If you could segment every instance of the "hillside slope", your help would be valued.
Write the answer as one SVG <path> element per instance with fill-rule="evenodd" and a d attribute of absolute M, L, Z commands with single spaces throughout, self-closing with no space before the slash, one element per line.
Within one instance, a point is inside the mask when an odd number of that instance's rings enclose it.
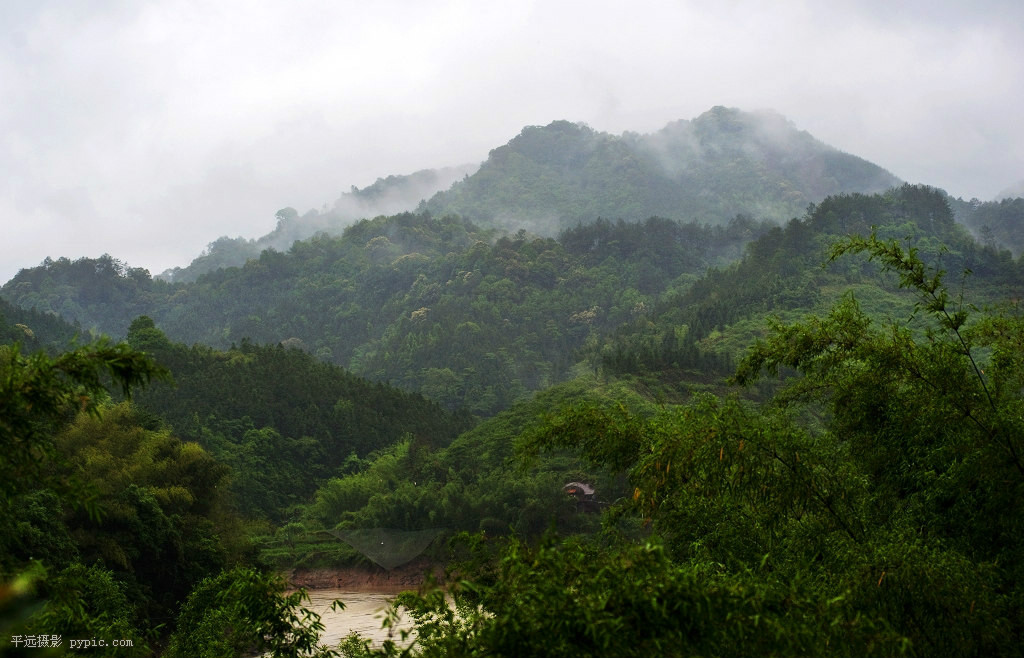
<path fill-rule="evenodd" d="M 559 120 L 543 127 L 529 126 L 507 144 L 492 151 L 478 172 L 424 203 L 433 214 L 455 212 L 482 223 L 552 235 L 565 227 L 602 217 L 635 221 L 655 216 L 720 225 L 738 214 L 782 221 L 801 215 L 809 204 L 834 194 L 878 192 L 900 183 L 894 175 L 858 157 L 841 152 L 817 140 L 775 112 L 750 113 L 718 106 L 691 121 L 677 121 L 650 135 L 628 133 L 618 136 L 597 132 L 584 125 Z"/>
<path fill-rule="evenodd" d="M 169 284 L 143 275 L 109 257 L 74 261 L 62 259 L 22 272 L 4 287 L 1 294 L 21 306 L 59 313 L 78 320 L 84 328 L 122 337 L 135 316 L 149 315 L 172 340 L 224 348 L 243 341 L 299 347 L 364 376 L 421 391 L 451 408 L 465 406 L 475 413 L 490 414 L 535 391 L 567 378 L 580 346 L 649 309 L 668 288 L 685 285 L 711 266 L 724 264 L 740 255 L 743 244 L 769 228 L 742 218 L 716 228 L 657 219 L 631 224 L 602 221 L 565 232 L 558 241 L 520 234 L 500 238 L 456 217 L 405 214 L 356 223 L 340 237 L 321 236 L 295 244 L 287 254 L 269 251 L 242 267 L 214 271 L 189 284 Z"/>
<path fill-rule="evenodd" d="M 299 213 L 291 207 L 278 210 L 275 230 L 257 239 L 220 237 L 187 267 L 169 269 L 158 276 L 173 282 L 193 281 L 201 274 L 225 267 L 238 266 L 269 248 L 285 252 L 294 241 L 306 239 L 321 231 L 335 236 L 355 220 L 410 211 L 418 207 L 437 215 L 457 213 L 484 227 L 497 227 L 513 232 L 523 229 L 549 238 L 578 223 L 590 223 L 600 217 L 637 222 L 654 216 L 719 225 L 740 214 L 781 222 L 801 215 L 809 204 L 834 194 L 879 192 L 898 184 L 900 180 L 876 165 L 822 143 L 775 112 L 749 112 L 718 106 L 692 120 L 678 120 L 651 134 L 626 133 L 618 137 L 564 120 L 526 128 L 508 143 L 493 150 L 484 164 L 424 170 L 408 175 L 389 175 L 362 189 L 353 187 L 336 201 L 333 207 Z"/>
<path fill-rule="evenodd" d="M 389 175 L 362 189 L 353 186 L 336 200 L 332 208 L 312 209 L 301 215 L 292 207 L 280 209 L 276 214 L 277 223 L 273 231 L 256 239 L 223 236 L 210 243 L 207 248 L 187 266 L 168 269 L 156 276 L 168 282 L 192 282 L 202 274 L 223 268 L 240 266 L 250 259 L 257 258 L 265 250 L 287 251 L 295 241 L 307 239 L 318 233 L 339 235 L 357 220 L 401 213 L 412 210 L 424 199 L 474 172 L 478 165 L 464 165 L 459 167 L 421 170 L 408 175 Z"/>

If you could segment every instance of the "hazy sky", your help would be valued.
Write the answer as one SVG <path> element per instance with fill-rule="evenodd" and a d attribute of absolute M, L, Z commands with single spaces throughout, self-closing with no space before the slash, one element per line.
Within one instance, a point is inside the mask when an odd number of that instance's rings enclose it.
<path fill-rule="evenodd" d="M 871 160 L 906 180 L 940 186 L 956 196 L 988 198 L 1024 177 L 1024 3 L 1019 0 L 958 2 L 924 1 L 567 1 L 292 0 L 277 2 L 243 0 L 2 0 L 0 15 L 0 282 L 48 257 L 98 256 L 104 252 L 155 272 L 187 263 L 219 235 L 256 237 L 273 229 L 275 211 L 287 205 L 303 211 L 331 203 L 351 185 L 364 186 L 385 175 L 485 160 L 489 150 L 512 139 L 522 127 L 563 119 L 585 122 L 597 130 L 651 132 L 672 120 L 693 118 L 715 105 L 778 111 L 824 142 Z"/>

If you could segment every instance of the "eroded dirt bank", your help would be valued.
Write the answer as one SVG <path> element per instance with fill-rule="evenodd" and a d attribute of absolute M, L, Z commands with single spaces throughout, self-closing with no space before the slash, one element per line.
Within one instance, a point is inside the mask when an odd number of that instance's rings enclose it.
<path fill-rule="evenodd" d="M 414 561 L 388 571 L 378 566 L 323 568 L 299 568 L 286 571 L 283 575 L 292 586 L 313 590 L 318 589 L 342 589 L 350 591 L 381 592 L 397 592 L 416 588 L 424 582 L 428 573 L 439 576 L 444 572 L 440 566 L 428 562 Z"/>

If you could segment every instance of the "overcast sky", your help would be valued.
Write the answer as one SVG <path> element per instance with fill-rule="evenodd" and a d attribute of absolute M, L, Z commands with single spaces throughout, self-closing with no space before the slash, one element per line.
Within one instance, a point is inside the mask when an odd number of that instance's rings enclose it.
<path fill-rule="evenodd" d="M 567 118 L 610 133 L 655 131 L 671 120 L 693 118 L 715 105 L 776 110 L 824 142 L 870 160 L 908 181 L 936 185 L 956 196 L 987 198 L 1024 178 L 1024 3 L 1019 0 L 958 2 L 922 1 L 567 1 L 292 0 L 277 2 L 245 0 L 2 0 L 0 15 L 0 282 L 46 258 L 110 255 L 154 272 L 187 263 L 219 235 L 257 237 L 273 229 L 277 209 L 291 205 L 302 211 L 331 204 L 343 191 L 391 174 L 480 161 L 526 126 Z"/>

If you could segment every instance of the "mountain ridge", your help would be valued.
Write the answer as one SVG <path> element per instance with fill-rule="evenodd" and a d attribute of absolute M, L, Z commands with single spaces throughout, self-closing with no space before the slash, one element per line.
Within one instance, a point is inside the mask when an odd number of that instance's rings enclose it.
<path fill-rule="evenodd" d="M 637 221 L 653 216 L 718 225 L 740 214 L 782 222 L 802 214 L 808 205 L 837 193 L 875 193 L 903 182 L 879 166 L 824 144 L 775 111 L 748 112 L 717 106 L 694 119 L 673 121 L 657 132 L 644 135 L 628 132 L 618 136 L 594 130 L 585 124 L 557 121 L 544 126 L 528 126 L 505 145 L 493 150 L 477 172 L 420 205 L 434 214 L 458 213 L 484 225 L 494 225 L 513 231 L 522 228 L 549 236 L 569 226 L 601 217 Z"/>
<path fill-rule="evenodd" d="M 484 163 L 379 177 L 373 185 L 343 193 L 331 209 L 311 210 L 301 215 L 291 207 L 278 210 L 275 231 L 256 239 L 220 237 L 188 266 L 169 269 L 157 276 L 168 281 L 192 281 L 206 271 L 243 264 L 266 249 L 287 250 L 293 241 L 308 238 L 321 231 L 336 236 L 355 220 L 415 210 L 436 215 L 459 214 L 484 227 L 496 227 L 513 233 L 521 228 L 548 238 L 578 223 L 589 223 L 601 218 L 641 221 L 653 216 L 722 226 L 738 214 L 780 222 L 802 215 L 807 206 L 832 194 L 880 192 L 903 182 L 883 168 L 821 142 L 776 111 L 764 110 L 752 112 L 717 106 L 691 120 L 677 119 L 650 135 L 627 131 L 620 135 L 599 131 L 579 122 L 556 120 L 545 126 L 527 126 L 505 144 L 492 149 Z"/>
<path fill-rule="evenodd" d="M 520 233 L 506 237 L 454 215 L 405 214 L 360 221 L 335 238 L 323 235 L 295 243 L 287 254 L 269 250 L 242 266 L 207 273 L 193 283 L 168 284 L 111 259 L 60 260 L 21 273 L 2 288 L 2 296 L 13 303 L 78 320 L 83 328 L 120 336 L 137 315 L 149 315 L 172 340 L 224 348 L 248 339 L 257 344 L 295 346 L 364 377 L 419 392 L 451 409 L 462 407 L 477 415 L 490 415 L 536 391 L 571 377 L 582 359 L 598 363 L 606 357 L 601 338 L 636 322 L 641 334 L 622 345 L 630 350 L 654 329 L 657 342 L 644 352 L 665 353 L 683 368 L 719 368 L 696 352 L 692 341 L 740 318 L 734 314 L 744 304 L 759 312 L 778 306 L 812 307 L 817 298 L 824 245 L 846 235 L 885 226 L 894 239 L 913 234 L 932 247 L 948 245 L 947 266 L 991 275 L 1014 268 L 1010 254 L 979 246 L 954 219 L 943 191 L 907 184 L 882 195 L 845 195 L 830 197 L 784 227 L 739 216 L 722 228 L 657 218 L 637 222 L 601 220 L 564 231 L 557 240 Z M 686 300 L 670 311 L 672 330 L 655 329 L 650 312 L 669 299 Z M 679 296 L 694 286 L 712 291 L 707 302 Z M 730 279 L 724 293 L 699 282 L 706 278 Z M 633 360 L 615 344 L 606 345 L 618 364 Z M 731 264 L 745 258 L 758 275 Z M 735 289 L 754 295 L 744 301 L 729 292 Z M 780 251 L 778 245 L 787 240 L 798 246 Z M 850 282 L 840 277 L 829 284 L 840 287 Z"/>

